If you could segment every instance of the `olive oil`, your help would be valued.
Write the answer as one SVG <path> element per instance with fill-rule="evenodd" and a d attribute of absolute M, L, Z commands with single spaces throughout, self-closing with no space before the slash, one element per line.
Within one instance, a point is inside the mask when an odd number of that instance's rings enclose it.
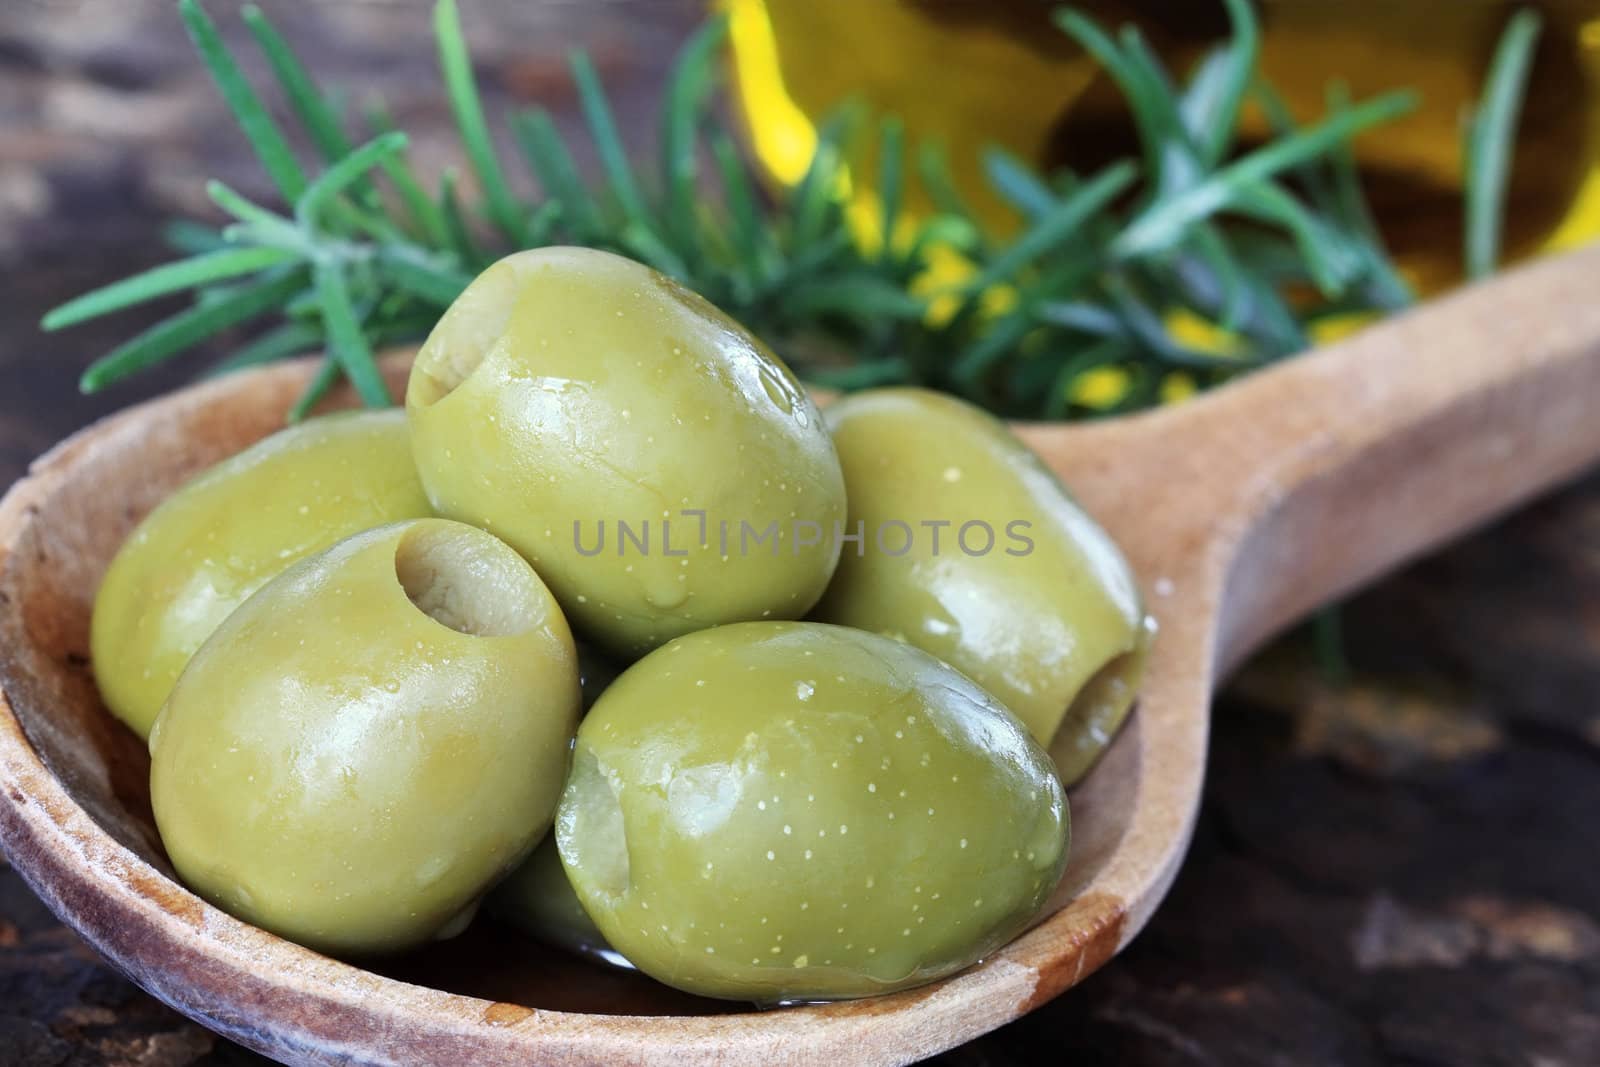
<path fill-rule="evenodd" d="M 1461 271 L 1462 131 L 1464 115 L 1476 101 L 1498 37 L 1511 13 L 1523 6 L 1540 11 L 1543 29 L 1520 121 L 1505 214 L 1505 250 L 1513 256 L 1585 240 L 1600 228 L 1600 0 L 1540 0 L 1524 4 L 1487 0 L 1345 0 L 1257 0 L 1262 27 L 1261 70 L 1300 122 L 1325 112 L 1331 85 L 1340 84 L 1357 100 L 1394 88 L 1413 88 L 1422 99 L 1415 113 L 1361 136 L 1354 145 L 1365 187 L 1391 251 L 1424 289 L 1450 283 Z M 846 101 L 859 98 L 874 112 L 901 116 L 911 139 L 943 142 L 958 186 L 984 220 L 1006 231 L 1016 218 L 986 186 L 980 155 L 990 145 L 1000 145 L 1043 169 L 1066 165 L 1081 170 L 1139 152 L 1133 122 L 1112 80 L 1050 21 L 1057 0 L 728 0 L 739 98 L 756 156 L 776 180 L 792 183 L 807 165 L 819 121 Z M 1220 1 L 1090 0 L 1074 5 L 1110 29 L 1134 24 L 1179 78 L 1229 31 Z M 1270 136 L 1266 115 L 1252 104 L 1241 121 L 1242 148 Z"/>

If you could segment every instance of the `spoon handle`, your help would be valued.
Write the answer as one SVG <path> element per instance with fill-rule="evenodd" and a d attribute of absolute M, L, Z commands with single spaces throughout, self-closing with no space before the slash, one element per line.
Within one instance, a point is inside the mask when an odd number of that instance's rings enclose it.
<path fill-rule="evenodd" d="M 1582 470 L 1600 457 L 1600 246 L 1531 263 L 1427 304 L 1275 369 L 1243 380 L 1196 402 L 1167 445 L 1203 457 L 1209 449 L 1224 508 L 1240 517 L 1221 607 L 1219 657 L 1224 668 L 1288 622 Z"/>

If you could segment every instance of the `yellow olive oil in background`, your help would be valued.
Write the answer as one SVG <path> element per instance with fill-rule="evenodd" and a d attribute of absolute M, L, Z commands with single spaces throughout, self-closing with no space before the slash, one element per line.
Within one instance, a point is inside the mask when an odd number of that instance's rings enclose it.
<path fill-rule="evenodd" d="M 1256 5 L 1262 24 L 1262 70 L 1302 123 L 1324 114 L 1329 83 L 1342 82 L 1356 101 L 1393 88 L 1414 88 L 1422 97 L 1417 112 L 1362 136 L 1355 145 L 1364 184 L 1392 252 L 1425 289 L 1447 284 L 1460 275 L 1462 117 L 1483 86 L 1495 44 L 1511 13 L 1524 5 L 1540 11 L 1544 26 L 1520 122 L 1505 218 L 1505 251 L 1512 256 L 1579 242 L 1600 230 L 1600 0 L 1545 0 L 1524 4 L 1479 0 L 1265 0 Z M 759 161 L 778 181 L 796 181 L 810 158 L 817 123 L 846 100 L 859 98 L 876 113 L 901 116 L 911 144 L 931 138 L 943 142 L 958 186 L 984 219 L 1004 230 L 1016 226 L 1015 217 L 989 190 L 980 168 L 983 148 L 999 144 L 1043 169 L 1065 164 L 1081 171 L 1139 152 L 1132 121 L 1112 80 L 1050 21 L 1058 0 L 723 0 L 729 10 L 739 98 Z M 1179 78 L 1229 31 L 1221 0 L 1091 0 L 1074 5 L 1110 29 L 1134 23 Z M 1252 105 L 1242 126 L 1244 146 L 1269 137 L 1265 116 Z"/>

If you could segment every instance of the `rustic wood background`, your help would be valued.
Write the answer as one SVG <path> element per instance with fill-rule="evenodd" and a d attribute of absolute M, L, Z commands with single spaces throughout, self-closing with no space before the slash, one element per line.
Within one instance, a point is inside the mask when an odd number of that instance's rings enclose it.
<path fill-rule="evenodd" d="M 950 1067 L 1066 1062 L 1085 1065 L 1468 1064 L 1586 1067 L 1600 1062 L 1600 477 L 1591 477 L 1362 595 L 1344 611 L 1354 677 L 1347 686 L 1325 681 L 1302 639 L 1284 640 L 1245 669 L 1219 701 L 1205 806 L 1191 856 L 1167 904 L 1131 950 L 1076 990 L 1020 1022 L 938 1059 Z M 171 307 L 135 312 L 48 337 L 35 329 L 41 312 L 73 294 L 162 260 L 161 222 L 175 215 L 206 215 L 202 181 L 209 175 L 264 197 L 264 182 L 210 88 L 168 0 L 0 0 L 0 488 L 53 442 L 99 415 L 187 380 L 223 347 L 98 397 L 79 397 L 74 383 L 85 363 Z M 158 1004 L 101 964 L 0 861 L 0 1062 L 8 1064 L 232 1064 L 255 1059 Z M 561 56 L 572 43 L 591 49 L 640 145 L 650 143 L 660 72 L 700 9 L 695 0 L 464 0 L 462 6 L 492 112 L 537 98 L 577 128 Z M 388 99 L 429 172 L 459 157 L 436 80 L 426 0 L 262 3 L 330 83 Z M 233 0 L 212 0 L 232 42 L 243 45 Z"/>

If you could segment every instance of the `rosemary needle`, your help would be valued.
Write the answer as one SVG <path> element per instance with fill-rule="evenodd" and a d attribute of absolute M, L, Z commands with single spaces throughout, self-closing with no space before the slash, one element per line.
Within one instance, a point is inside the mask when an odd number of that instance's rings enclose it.
<path fill-rule="evenodd" d="M 1515 127 L 1532 64 L 1541 22 L 1536 11 L 1523 10 L 1512 17 L 1495 52 L 1482 104 L 1466 125 L 1466 201 L 1465 256 L 1468 277 L 1479 278 L 1491 273 L 1497 265 L 1504 198 L 1509 175 Z"/>

